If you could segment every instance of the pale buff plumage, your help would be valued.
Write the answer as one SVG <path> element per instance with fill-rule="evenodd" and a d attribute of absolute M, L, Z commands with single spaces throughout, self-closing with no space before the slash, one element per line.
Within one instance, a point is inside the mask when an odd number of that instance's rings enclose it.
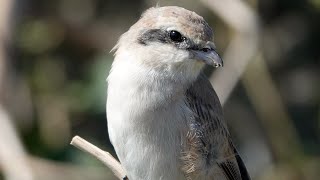
<path fill-rule="evenodd" d="M 114 146 L 118 156 L 130 180 L 199 180 L 245 180 L 249 179 L 244 166 L 233 145 L 223 118 L 222 110 L 217 96 L 208 80 L 201 72 L 205 63 L 216 66 L 222 65 L 222 61 L 214 50 L 213 35 L 212 30 L 205 20 L 195 13 L 179 7 L 158 7 L 147 10 L 139 20 L 127 32 L 123 34 L 115 48 L 115 58 L 108 79 L 107 113 L 109 136 Z M 182 34 L 183 38 L 175 41 L 170 34 L 173 30 Z"/>

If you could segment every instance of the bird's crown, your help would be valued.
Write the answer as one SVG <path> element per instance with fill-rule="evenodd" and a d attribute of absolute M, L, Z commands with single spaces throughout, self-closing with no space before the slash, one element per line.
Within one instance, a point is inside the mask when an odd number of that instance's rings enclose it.
<path fill-rule="evenodd" d="M 176 28 L 176 30 L 183 34 L 183 35 L 193 39 L 198 39 L 204 41 L 208 41 L 212 40 L 213 33 L 211 28 L 208 24 L 204 19 L 204 18 L 193 12 L 183 8 L 175 6 L 168 6 L 164 7 L 153 7 L 145 11 L 142 15 L 140 19 L 133 27 L 134 29 L 138 26 L 141 28 L 155 29 L 169 27 Z"/>

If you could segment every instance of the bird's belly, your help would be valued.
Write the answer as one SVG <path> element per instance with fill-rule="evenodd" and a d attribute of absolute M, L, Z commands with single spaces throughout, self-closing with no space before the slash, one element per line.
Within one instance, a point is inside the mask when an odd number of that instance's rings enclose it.
<path fill-rule="evenodd" d="M 141 137 L 129 137 L 126 142 L 125 149 L 121 149 L 117 150 L 122 163 L 128 175 L 129 179 L 138 180 L 155 180 L 159 179 L 164 180 L 185 180 L 184 176 L 180 168 L 181 167 L 179 158 L 180 156 L 177 150 L 178 146 L 168 143 L 145 143 L 140 141 L 147 141 L 153 139 L 153 138 L 146 140 L 141 139 Z"/>
<path fill-rule="evenodd" d="M 123 107 L 118 109 L 119 110 L 113 109 L 107 112 L 113 113 L 108 115 L 108 121 L 109 135 L 121 162 L 127 172 L 129 179 L 138 180 L 156 180 L 160 179 L 165 180 L 185 180 L 185 177 L 181 170 L 181 146 L 186 136 L 186 121 L 184 116 L 181 116 L 182 112 L 177 112 L 175 105 L 170 108 L 161 108 L 151 111 L 147 110 L 142 112 L 143 107 L 135 107 L 135 109 L 139 109 L 139 112 L 124 112 L 127 108 Z M 177 107 L 177 109 L 181 109 L 181 107 Z"/>

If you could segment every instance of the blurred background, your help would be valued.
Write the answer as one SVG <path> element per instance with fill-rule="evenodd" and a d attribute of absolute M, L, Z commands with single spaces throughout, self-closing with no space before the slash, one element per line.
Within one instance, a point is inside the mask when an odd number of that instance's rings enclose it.
<path fill-rule="evenodd" d="M 225 62 L 224 68 L 218 69 L 207 68 L 206 72 L 210 78 L 224 106 L 225 115 L 232 135 L 250 173 L 254 180 L 315 180 L 320 178 L 320 74 L 319 69 L 320 51 L 320 0 L 198 0 L 117 0 L 1 0 L 0 5 L 0 179 L 11 180 L 82 180 L 86 179 L 97 180 L 116 179 L 108 169 L 91 156 L 69 145 L 70 141 L 74 135 L 79 135 L 101 148 L 114 154 L 114 151 L 108 139 L 107 126 L 105 115 L 106 80 L 113 58 L 109 52 L 115 44 L 119 36 L 123 33 L 136 21 L 144 10 L 153 6 L 177 5 L 194 11 L 203 16 L 214 29 L 216 45 Z"/>

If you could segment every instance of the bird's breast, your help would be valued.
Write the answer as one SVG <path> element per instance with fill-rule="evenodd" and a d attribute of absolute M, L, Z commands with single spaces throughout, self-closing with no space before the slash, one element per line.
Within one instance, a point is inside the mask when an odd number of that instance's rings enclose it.
<path fill-rule="evenodd" d="M 108 78 L 107 113 L 109 136 L 114 147 L 121 162 L 131 178 L 132 179 L 161 179 L 185 179 L 181 169 L 181 145 L 185 144 L 188 128 L 187 119 L 192 116 L 189 109 L 185 103 L 185 83 L 176 79 L 171 79 L 168 75 L 139 67 L 135 63 L 131 64 L 127 61 L 118 61 L 114 66 Z"/>
<path fill-rule="evenodd" d="M 143 91 L 142 94 L 126 95 L 127 99 L 126 100 L 114 97 L 108 97 L 108 121 L 109 135 L 121 162 L 128 173 L 129 178 L 136 179 L 160 179 L 159 176 L 163 179 L 185 179 L 180 169 L 180 159 L 181 145 L 184 140 L 183 137 L 186 137 L 186 122 L 183 111 L 183 104 L 179 100 L 164 104 L 152 105 L 152 97 L 143 97 Z M 107 96 L 111 96 L 114 94 L 112 93 Z M 157 96 L 156 92 L 153 96 Z"/>

